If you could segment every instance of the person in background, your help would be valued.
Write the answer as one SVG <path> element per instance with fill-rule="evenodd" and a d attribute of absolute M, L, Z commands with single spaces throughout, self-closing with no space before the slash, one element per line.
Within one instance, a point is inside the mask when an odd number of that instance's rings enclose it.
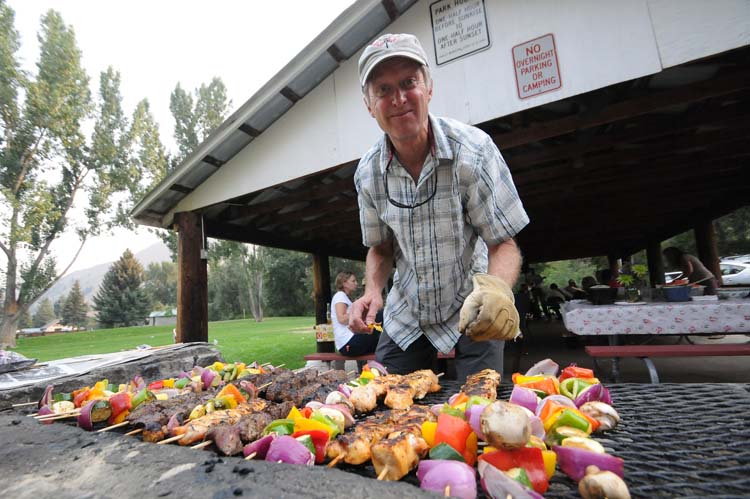
<path fill-rule="evenodd" d="M 582 279 L 582 283 L 581 285 L 584 292 L 588 294 L 590 288 L 599 284 L 595 277 L 588 275 L 590 276 L 586 276 Z"/>
<path fill-rule="evenodd" d="M 558 320 L 562 320 L 562 317 L 560 309 L 561 304 L 566 301 L 566 297 L 559 288 L 555 282 L 549 285 L 549 290 L 547 294 L 547 302 L 548 310 L 553 313 Z"/>
<path fill-rule="evenodd" d="M 668 267 L 681 270 L 690 283 L 706 279 L 708 279 L 700 283 L 705 286 L 704 295 L 715 295 L 717 288 L 717 281 L 715 277 L 703 264 L 698 258 L 692 255 L 685 253 L 676 247 L 669 247 L 662 250 Z"/>
<path fill-rule="evenodd" d="M 353 357 L 373 353 L 377 345 L 380 333 L 368 329 L 367 333 L 356 334 L 349 329 L 349 311 L 352 304 L 351 299 L 358 287 L 357 277 L 351 271 L 344 271 L 337 274 L 335 281 L 336 292 L 331 301 L 331 315 L 334 334 L 335 348 L 344 356 Z M 360 371 L 365 362 L 358 360 Z"/>
<path fill-rule="evenodd" d="M 427 55 L 416 36 L 408 34 L 384 34 L 366 46 L 359 60 L 359 82 L 366 108 L 384 133 L 375 145 L 362 156 L 354 177 L 358 198 L 363 243 L 368 249 L 366 261 L 367 286 L 363 297 L 354 302 L 350 316 L 350 330 L 365 331 L 383 305 L 381 293 L 395 263 L 396 271 L 384 310 L 384 330 L 376 351 L 376 358 L 391 372 L 401 374 L 433 366 L 438 352 L 447 353 L 455 349 L 456 378 L 462 382 L 467 375 L 489 367 L 502 372 L 504 340 L 518 336 L 519 320 L 512 291 L 521 267 L 521 253 L 513 238 L 529 221 L 512 180 L 510 171 L 491 137 L 478 128 L 428 113 L 433 87 Z"/>
<path fill-rule="evenodd" d="M 574 280 L 570 279 L 567 286 L 564 288 L 572 297 L 572 299 L 585 299 L 586 295 L 585 291 L 577 286 L 576 282 Z"/>

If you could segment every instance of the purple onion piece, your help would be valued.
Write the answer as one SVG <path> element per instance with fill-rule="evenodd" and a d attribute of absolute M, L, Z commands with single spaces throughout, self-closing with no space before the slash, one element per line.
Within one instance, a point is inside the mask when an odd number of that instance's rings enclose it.
<path fill-rule="evenodd" d="M 535 411 L 538 405 L 539 399 L 537 395 L 533 390 L 516 385 L 515 384 L 509 399 L 509 402 L 516 404 L 533 412 Z"/>
<path fill-rule="evenodd" d="M 38 403 L 38 410 L 45 406 L 51 406 L 52 400 L 52 395 L 54 387 L 53 385 L 48 385 Z"/>

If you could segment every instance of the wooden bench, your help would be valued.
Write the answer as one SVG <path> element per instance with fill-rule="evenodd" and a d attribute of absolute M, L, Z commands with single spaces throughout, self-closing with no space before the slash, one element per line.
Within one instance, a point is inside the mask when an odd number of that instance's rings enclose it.
<path fill-rule="evenodd" d="M 323 352 L 321 353 L 315 353 L 306 355 L 303 357 L 305 361 L 321 361 L 326 363 L 328 367 L 326 368 L 330 368 L 332 362 L 336 361 L 357 360 L 362 360 L 366 361 L 371 360 L 375 360 L 375 355 L 374 353 L 358 356 L 347 357 L 338 353 L 330 352 Z M 455 358 L 455 353 L 453 350 L 447 354 L 438 353 L 438 359 L 451 359 Z"/>
<path fill-rule="evenodd" d="M 636 345 L 614 346 L 586 346 L 585 350 L 588 355 L 593 357 L 595 369 L 598 370 L 597 359 L 602 357 L 611 358 L 639 358 L 643 360 L 648 369 L 652 383 L 659 383 L 659 378 L 651 357 L 687 357 L 710 356 L 750 356 L 750 344 L 689 344 L 687 345 Z"/>

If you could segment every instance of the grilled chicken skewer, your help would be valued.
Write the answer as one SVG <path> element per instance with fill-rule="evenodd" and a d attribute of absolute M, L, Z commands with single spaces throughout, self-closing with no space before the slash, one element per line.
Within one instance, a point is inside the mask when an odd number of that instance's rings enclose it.
<path fill-rule="evenodd" d="M 497 396 L 497 389 L 501 380 L 501 374 L 493 369 L 485 369 L 477 373 L 468 376 L 466 382 L 461 389 L 461 393 L 470 396 L 480 396 L 488 399 L 492 401 L 496 400 Z"/>
<path fill-rule="evenodd" d="M 415 399 L 422 399 L 428 393 L 439 391 L 440 387 L 437 375 L 430 370 L 421 370 L 405 375 L 388 375 L 374 378 L 368 384 L 354 388 L 349 398 L 358 414 L 372 411 L 377 405 L 377 400 L 385 394 L 384 404 L 392 409 L 407 409 L 413 405 Z"/>
<path fill-rule="evenodd" d="M 173 432 L 174 436 L 183 435 L 177 442 L 181 445 L 189 445 L 198 441 L 203 440 L 211 428 L 221 424 L 226 424 L 235 425 L 244 416 L 263 411 L 268 405 L 268 401 L 261 399 L 252 399 L 248 402 L 239 404 L 236 408 L 224 410 L 216 411 L 191 421 L 185 425 L 174 428 Z"/>

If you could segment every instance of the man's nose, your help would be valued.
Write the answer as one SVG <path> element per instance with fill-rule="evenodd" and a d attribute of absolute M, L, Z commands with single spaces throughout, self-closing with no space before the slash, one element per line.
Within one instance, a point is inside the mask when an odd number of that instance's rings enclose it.
<path fill-rule="evenodd" d="M 393 103 L 400 104 L 406 101 L 406 91 L 400 88 L 401 87 L 396 87 L 393 92 L 392 99 Z"/>

